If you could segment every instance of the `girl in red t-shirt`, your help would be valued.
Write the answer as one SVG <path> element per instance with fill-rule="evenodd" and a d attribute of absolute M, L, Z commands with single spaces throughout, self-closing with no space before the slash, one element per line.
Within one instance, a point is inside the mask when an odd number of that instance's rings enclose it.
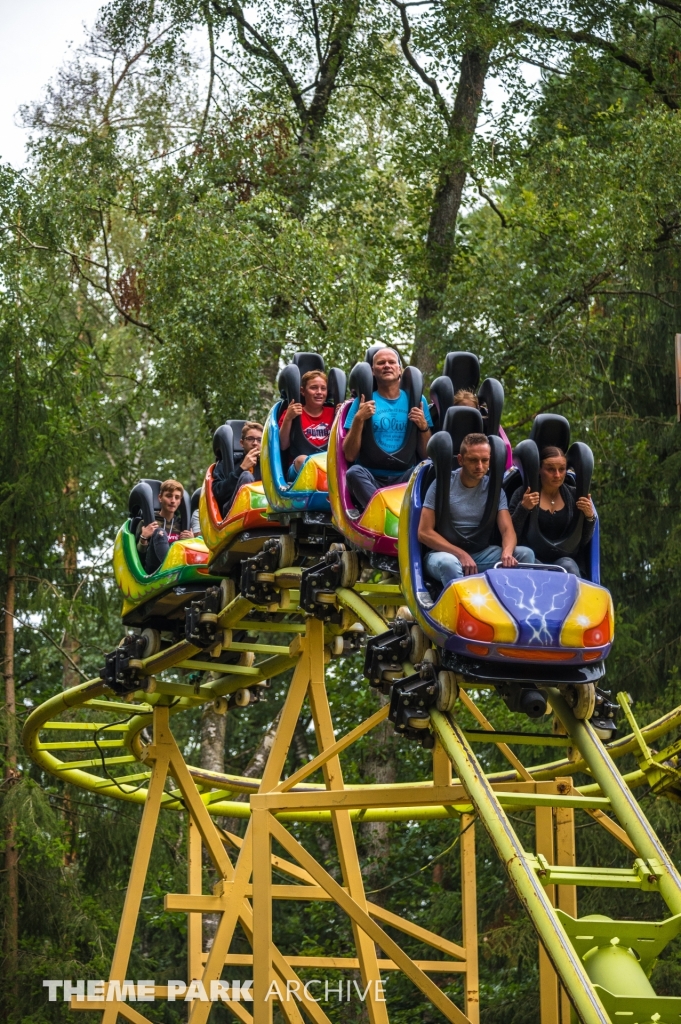
<path fill-rule="evenodd" d="M 301 378 L 301 392 L 302 402 L 291 402 L 279 418 L 280 445 L 282 452 L 288 452 L 291 446 L 291 429 L 295 420 L 300 417 L 303 436 L 307 442 L 318 448 L 320 452 L 326 451 L 335 412 L 333 408 L 325 404 L 327 397 L 327 381 L 326 374 L 320 371 L 309 371 Z M 295 477 L 309 455 L 299 453 L 293 459 L 289 473 L 289 480 Z"/>

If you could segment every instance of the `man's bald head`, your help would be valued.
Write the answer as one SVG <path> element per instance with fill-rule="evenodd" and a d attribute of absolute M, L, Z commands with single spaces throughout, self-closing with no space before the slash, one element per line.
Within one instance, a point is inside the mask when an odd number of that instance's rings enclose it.
<path fill-rule="evenodd" d="M 385 347 L 378 350 L 374 356 L 372 364 L 373 373 L 376 380 L 379 393 L 392 393 L 399 385 L 402 372 L 398 353 L 392 347 Z"/>

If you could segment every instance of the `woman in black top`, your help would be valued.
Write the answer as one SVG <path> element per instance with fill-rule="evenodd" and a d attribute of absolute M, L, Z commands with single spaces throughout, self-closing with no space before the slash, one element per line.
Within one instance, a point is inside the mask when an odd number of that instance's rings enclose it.
<path fill-rule="evenodd" d="M 539 505 L 538 525 L 541 532 L 547 540 L 555 542 L 567 534 L 576 516 L 581 510 L 587 520 L 582 534 L 582 545 L 586 545 L 593 537 L 596 515 L 590 496 L 577 499 L 575 488 L 565 482 L 567 462 L 564 452 L 558 447 L 546 447 L 540 452 L 540 491 L 531 492 L 529 487 L 525 490 L 521 487 L 514 492 L 509 503 L 509 509 L 519 543 L 523 543 L 522 536 L 526 528 L 530 512 Z M 553 564 L 560 565 L 577 576 L 581 575 L 576 561 L 570 557 L 558 557 L 553 560 Z"/>

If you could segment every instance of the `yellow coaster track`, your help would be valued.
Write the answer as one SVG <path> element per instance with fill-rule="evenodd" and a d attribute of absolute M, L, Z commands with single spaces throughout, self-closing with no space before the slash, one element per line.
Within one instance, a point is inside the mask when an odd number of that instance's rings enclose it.
<path fill-rule="evenodd" d="M 656 996 L 647 978 L 657 956 L 681 928 L 681 879 L 634 796 L 641 784 L 674 797 L 681 781 L 675 765 L 681 742 L 654 753 L 649 745 L 681 725 L 681 707 L 640 729 L 624 696 L 620 702 L 633 731 L 605 748 L 587 722 L 577 720 L 556 689 L 548 696 L 564 735 L 496 733 L 462 684 L 454 711 L 429 710 L 435 740 L 431 777 L 393 785 L 346 785 L 340 755 L 389 716 L 386 704 L 340 739 L 335 735 L 325 682 L 325 664 L 342 649 L 341 635 L 359 623 L 368 634 L 382 633 L 404 599 L 398 586 L 359 583 L 329 595 L 342 621 L 330 626 L 300 610 L 297 569 L 283 569 L 273 574 L 279 600 L 264 607 L 237 596 L 218 614 L 219 643 L 207 653 L 184 641 L 135 664 L 141 688 L 121 700 L 97 678 L 56 696 L 30 714 L 23 733 L 25 747 L 37 764 L 60 779 L 91 792 L 143 804 L 142 819 L 108 984 L 85 999 L 72 998 L 72 1009 L 99 1011 L 105 1024 L 121 1019 L 143 1024 L 149 1019 L 125 998 L 125 981 L 158 818 L 162 809 L 188 814 L 188 891 L 165 895 L 165 911 L 188 914 L 186 995 L 190 1024 L 208 1022 L 217 999 L 241 1021 L 270 1024 L 276 1006 L 287 1022 L 330 1020 L 298 972 L 307 968 L 359 971 L 371 1024 L 389 1021 L 381 975 L 401 970 L 447 1021 L 479 1023 L 475 840 L 475 822 L 484 826 L 540 939 L 541 1024 L 569 1024 L 572 1011 L 586 1024 L 670 1024 L 681 1020 L 681 998 Z M 463 926 L 461 943 L 452 942 L 366 899 L 353 828 L 355 820 L 406 822 L 453 817 L 460 820 Z M 293 670 L 279 724 L 261 780 L 216 773 L 187 765 L 172 733 L 172 719 L 181 712 L 213 701 L 218 712 L 273 677 Z M 273 900 L 333 901 L 347 914 L 353 927 L 355 957 L 306 956 L 281 951 L 273 941 Z M 659 895 L 671 913 L 663 922 L 635 922 L 577 917 L 576 886 L 639 888 Z M 631 868 L 610 869 L 575 865 L 574 809 L 583 809 L 631 852 Z M 337 882 L 285 826 L 302 820 L 332 826 L 343 876 Z M 304 700 L 309 701 L 318 747 L 318 755 L 285 780 L 281 777 Z M 536 811 L 536 850 L 523 850 L 507 812 L 515 808 Z M 477 743 L 494 743 L 510 763 L 508 770 L 486 775 L 472 750 Z M 550 763 L 525 767 L 512 747 L 539 745 L 560 747 L 562 756 Z M 226 967 L 252 968 L 253 987 L 243 1000 L 222 977 Z M 395 930 L 432 948 L 432 960 L 413 960 L 392 937 Z M 436 982 L 443 973 L 463 976 L 463 1010 L 456 1006 Z M 211 894 L 202 893 L 201 868 L 205 851 L 219 878 Z M 202 914 L 220 915 L 211 950 L 202 947 Z M 282 644 L 232 641 L 237 628 L 253 634 L 282 635 Z M 216 817 L 248 818 L 244 839 L 218 827 Z M 168 673 L 178 667 L 211 674 L 208 682 L 189 684 Z M 251 955 L 229 952 L 237 924 L 252 943 Z M 252 664 L 225 664 L 217 659 L 223 650 L 256 656 Z M 616 759 L 634 753 L 640 767 L 624 777 L 617 770 Z M 463 729 L 456 718 L 459 705 L 471 712 L 481 728 Z M 572 777 L 579 772 L 591 774 L 594 783 L 577 788 Z M 155 985 L 155 999 L 175 998 L 166 985 Z M 285 885 L 273 882 L 273 869 L 289 878 Z M 307 781 L 321 769 L 323 783 Z M 273 840 L 286 854 L 272 854 Z"/>

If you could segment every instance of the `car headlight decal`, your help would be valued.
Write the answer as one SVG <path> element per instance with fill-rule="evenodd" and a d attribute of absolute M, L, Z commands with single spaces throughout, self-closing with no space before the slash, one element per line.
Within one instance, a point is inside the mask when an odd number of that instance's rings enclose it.
<path fill-rule="evenodd" d="M 560 638 L 561 647 L 590 647 L 603 646 L 613 640 L 614 630 L 614 617 L 611 597 L 609 591 L 579 579 L 577 598 L 562 627 Z"/>
<path fill-rule="evenodd" d="M 514 643 L 518 636 L 518 628 L 515 621 L 502 605 L 484 577 L 478 575 L 457 580 L 454 586 L 460 610 L 457 616 L 457 633 L 469 639 L 507 643 Z M 463 630 L 459 628 L 459 621 L 463 622 Z M 462 611 L 466 614 L 462 618 Z"/>

